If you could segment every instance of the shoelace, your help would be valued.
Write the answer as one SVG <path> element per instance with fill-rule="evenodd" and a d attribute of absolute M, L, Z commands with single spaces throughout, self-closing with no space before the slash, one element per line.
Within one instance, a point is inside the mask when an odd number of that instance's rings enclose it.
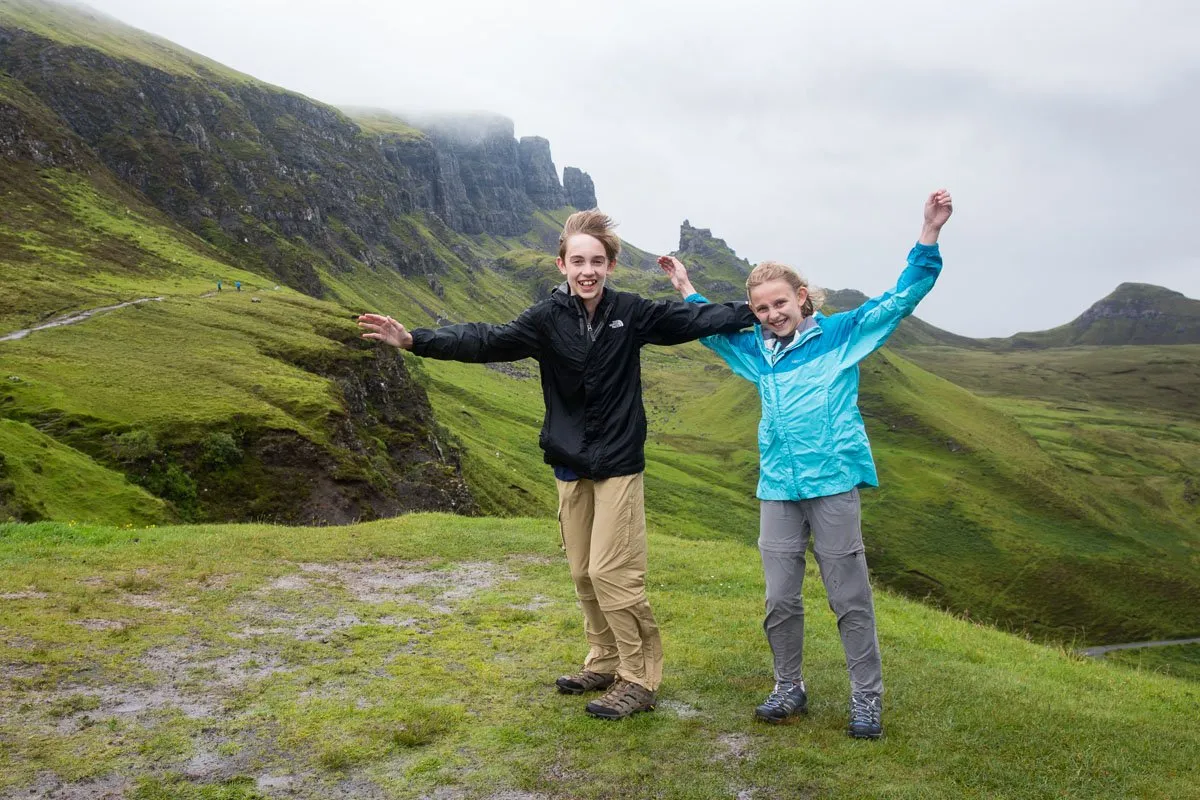
<path fill-rule="evenodd" d="M 795 686 L 794 684 L 788 688 L 784 688 L 781 684 L 776 683 L 774 689 L 763 705 L 770 707 L 778 707 L 783 705 L 787 698 L 788 693 Z"/>
<path fill-rule="evenodd" d="M 851 701 L 851 722 L 860 724 L 873 725 L 878 723 L 879 709 L 875 702 L 865 697 L 852 696 Z"/>

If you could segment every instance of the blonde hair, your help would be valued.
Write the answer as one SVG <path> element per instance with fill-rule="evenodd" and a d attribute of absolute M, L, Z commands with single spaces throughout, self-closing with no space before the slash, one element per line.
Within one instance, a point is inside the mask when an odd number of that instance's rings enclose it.
<path fill-rule="evenodd" d="M 783 279 L 798 293 L 802 288 L 807 290 L 808 296 L 801 309 L 803 317 L 813 316 L 815 310 L 821 308 L 825 301 L 825 293 L 823 289 L 810 286 L 807 280 L 790 266 L 774 261 L 765 261 L 758 264 L 750 273 L 746 282 L 747 297 L 753 288 L 770 281 L 778 279 Z"/>
<path fill-rule="evenodd" d="M 567 242 L 571 236 L 578 234 L 590 235 L 600 241 L 610 262 L 615 261 L 620 253 L 620 240 L 615 232 L 616 222 L 610 217 L 597 209 L 574 212 L 568 218 L 559 239 L 559 259 L 565 259 Z"/>

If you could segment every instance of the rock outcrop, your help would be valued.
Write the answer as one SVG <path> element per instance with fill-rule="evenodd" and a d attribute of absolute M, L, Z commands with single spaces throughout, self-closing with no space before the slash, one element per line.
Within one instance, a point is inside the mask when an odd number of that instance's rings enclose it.
<path fill-rule="evenodd" d="M 567 203 L 575 208 L 584 210 L 598 207 L 593 181 L 588 174 L 575 167 L 568 166 L 564 168 L 563 185 Z"/>
<path fill-rule="evenodd" d="M 550 210 L 557 209 L 567 204 L 564 188 L 559 182 L 557 170 L 552 159 L 549 141 L 541 137 L 527 136 L 520 139 L 518 149 L 520 171 L 523 177 L 525 193 L 537 208 Z"/>

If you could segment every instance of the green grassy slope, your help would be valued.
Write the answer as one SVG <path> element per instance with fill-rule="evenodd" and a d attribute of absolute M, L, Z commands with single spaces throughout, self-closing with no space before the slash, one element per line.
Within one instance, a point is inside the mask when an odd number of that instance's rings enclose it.
<path fill-rule="evenodd" d="M 171 516 L 162 500 L 128 481 L 123 474 L 102 466 L 85 454 L 64 445 L 27 424 L 0 417 L 0 485 L 0 518 L 30 519 L 91 520 L 102 524 L 142 526 L 165 521 Z"/>
<path fill-rule="evenodd" d="M 5 518 L 34 516 L 126 523 L 168 518 L 223 519 L 285 518 L 321 492 L 307 484 L 339 483 L 355 497 L 394 493 L 396 486 L 427 480 L 446 481 L 437 462 L 403 460 L 429 444 L 431 420 L 422 421 L 419 408 L 405 408 L 411 418 L 376 428 L 378 386 L 390 386 L 384 404 L 405 402 L 404 375 L 395 360 L 358 341 L 349 308 L 309 298 L 238 267 L 225 254 L 176 226 L 94 166 L 91 174 L 17 164 L 3 170 L 0 223 L 0 335 L 65 314 L 147 297 L 161 300 L 101 314 L 78 324 L 36 332 L 20 340 L 0 342 L 0 416 L 22 422 L 54 443 L 55 465 L 83 474 L 73 495 L 51 497 L 60 485 L 11 461 L 0 496 Z M 395 513 L 407 502 L 377 499 L 362 506 L 331 509 L 333 518 L 377 515 L 380 502 Z M 449 294 L 462 299 L 470 287 L 455 285 Z M 321 519 L 323 511 L 314 508 L 303 513 Z M 216 293 L 216 280 L 224 279 L 225 292 Z M 235 279 L 243 282 L 243 292 L 232 291 Z M 428 508 L 437 492 L 417 504 Z"/>
<path fill-rule="evenodd" d="M 0 526 L 0 743 L 0 791 L 13 795 L 118 791 L 131 798 L 253 798 L 288 792 L 290 796 L 668 798 L 836 796 L 874 798 L 1195 797 L 1192 765 L 1200 758 L 1200 734 L 1191 722 L 1200 694 L 1197 684 L 1066 655 L 881 592 L 878 602 L 888 681 L 885 739 L 872 744 L 844 736 L 846 679 L 836 628 L 814 573 L 809 575 L 808 717 L 784 728 L 755 724 L 750 712 L 770 686 L 768 655 L 759 624 L 762 590 L 757 553 L 747 544 L 651 536 L 650 595 L 664 633 L 667 672 L 658 710 L 615 725 L 585 718 L 581 698 L 554 694 L 550 681 L 583 655 L 580 621 L 552 522 L 419 515 L 345 528 L 301 529 L 260 526 L 189 527 L 131 531 L 68 525 Z"/>
<path fill-rule="evenodd" d="M 906 357 L 925 368 L 978 394 L 1029 398 L 1083 411 L 1094 405 L 1129 410 L 1158 410 L 1171 415 L 1194 419 L 1200 416 L 1200 407 L 1195 398 L 1200 395 L 1200 345 L 1175 345 L 1171 346 L 1090 346 L 993 353 L 946 347 L 917 347 L 905 351 Z"/>
<path fill-rule="evenodd" d="M 23 29 L 68 47 L 83 47 L 97 50 L 115 58 L 137 62 L 168 73 L 227 80 L 264 85 L 252 78 L 167 40 L 133 28 L 81 3 L 63 2 L 47 2 L 43 0 L 0 0 L 0 25 Z"/>

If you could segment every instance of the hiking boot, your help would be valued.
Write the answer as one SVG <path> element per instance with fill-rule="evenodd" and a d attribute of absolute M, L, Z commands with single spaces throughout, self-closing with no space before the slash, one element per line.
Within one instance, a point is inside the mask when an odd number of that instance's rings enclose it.
<path fill-rule="evenodd" d="M 807 713 L 807 695 L 803 681 L 794 683 L 790 682 L 777 682 L 774 689 L 762 704 L 755 708 L 755 718 L 761 721 L 776 724 L 782 723 L 795 715 Z"/>
<path fill-rule="evenodd" d="M 851 698 L 848 734 L 852 737 L 862 739 L 877 739 L 881 737 L 883 732 L 881 720 L 882 708 L 882 702 L 879 694 L 871 693 L 853 693 Z"/>
<path fill-rule="evenodd" d="M 598 673 L 587 670 L 581 670 L 580 672 L 570 675 L 559 677 L 555 683 L 560 693 L 576 695 L 591 691 L 608 689 L 615 681 L 615 674 Z"/>
<path fill-rule="evenodd" d="M 638 684 L 619 679 L 607 693 L 599 699 L 588 703 L 586 707 L 587 713 L 596 717 L 612 720 L 619 720 L 638 712 L 654 710 L 656 701 L 655 693 Z"/>

